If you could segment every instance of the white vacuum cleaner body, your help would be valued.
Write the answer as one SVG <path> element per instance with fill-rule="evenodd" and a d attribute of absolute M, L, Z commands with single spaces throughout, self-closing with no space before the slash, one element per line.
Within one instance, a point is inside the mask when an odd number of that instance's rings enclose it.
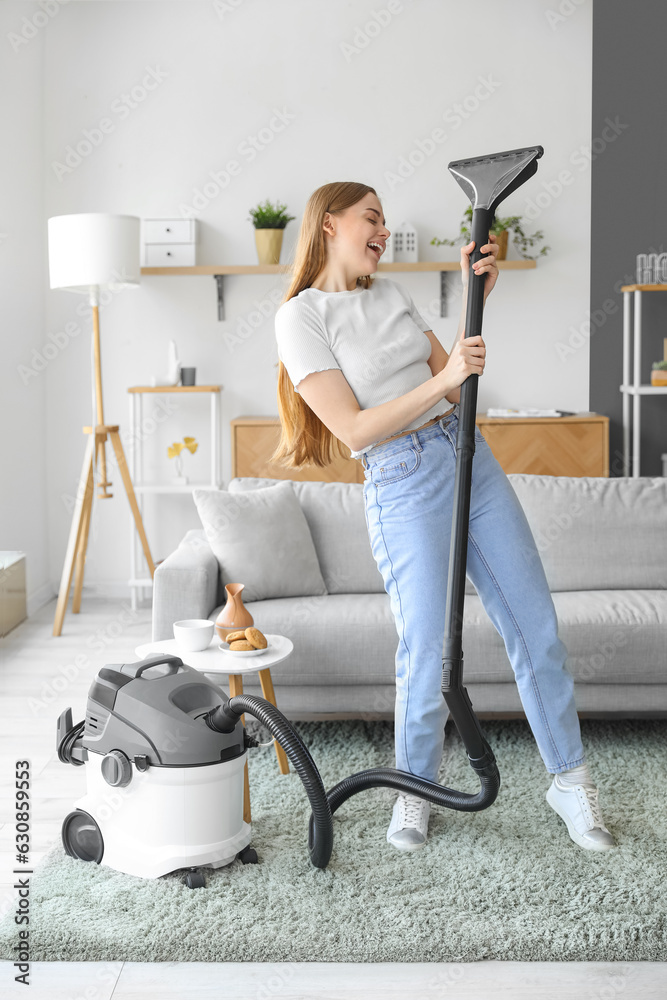
<path fill-rule="evenodd" d="M 153 656 L 135 663 L 110 665 L 101 668 L 90 689 L 85 721 L 72 728 L 70 708 L 61 715 L 58 725 L 58 750 L 61 761 L 86 765 L 87 791 L 63 822 L 62 837 L 66 853 L 81 860 L 102 863 L 118 871 L 142 878 L 154 878 L 183 868 L 220 867 L 232 862 L 251 842 L 251 826 L 243 820 L 244 775 L 247 753 L 244 730 L 240 721 L 232 733 L 217 733 L 206 724 L 204 715 L 229 700 L 226 692 L 175 656 Z"/>

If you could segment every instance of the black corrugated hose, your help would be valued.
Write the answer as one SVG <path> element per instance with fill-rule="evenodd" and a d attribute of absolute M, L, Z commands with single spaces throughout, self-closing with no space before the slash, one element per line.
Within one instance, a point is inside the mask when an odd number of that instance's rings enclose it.
<path fill-rule="evenodd" d="M 311 861 L 316 867 L 323 868 L 327 866 L 333 847 L 333 827 L 332 814 L 326 792 L 319 772 L 306 746 L 281 712 L 268 701 L 258 696 L 243 694 L 233 697 L 207 715 L 204 719 L 211 729 L 221 732 L 231 732 L 241 716 L 246 713 L 256 718 L 275 738 L 284 750 L 302 781 L 312 807 L 308 844 Z"/>
<path fill-rule="evenodd" d="M 478 758 L 467 758 L 478 775 L 481 787 L 477 793 L 460 792 L 400 770 L 389 768 L 373 768 L 348 776 L 326 793 L 318 770 L 306 746 L 285 717 L 275 706 L 261 697 L 244 694 L 233 697 L 207 715 L 205 723 L 218 732 L 231 732 L 242 714 L 248 713 L 264 725 L 285 751 L 302 781 L 312 807 L 312 812 L 309 824 L 308 847 L 311 861 L 315 867 L 326 868 L 333 850 L 333 812 L 353 794 L 372 787 L 391 787 L 420 797 L 440 805 L 461 811 L 479 811 L 492 804 L 498 793 L 500 781 L 494 755 L 484 740 L 484 755 Z"/>

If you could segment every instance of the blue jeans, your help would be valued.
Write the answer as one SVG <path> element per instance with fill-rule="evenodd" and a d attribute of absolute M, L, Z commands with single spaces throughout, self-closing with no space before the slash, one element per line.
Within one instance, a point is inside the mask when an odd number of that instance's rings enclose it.
<path fill-rule="evenodd" d="M 363 491 L 367 523 L 373 554 L 388 593 L 399 640 L 396 656 L 395 749 L 397 768 L 437 782 L 448 710 L 441 689 L 442 662 L 459 406 L 452 412 L 431 425 L 373 447 L 362 457 L 365 479 Z M 467 570 L 489 618 L 504 641 L 523 707 L 547 771 L 555 773 L 580 765 L 584 759 L 572 677 L 566 666 L 567 650 L 558 635 L 557 616 L 540 557 L 527 518 L 509 481 L 480 431 L 476 428 L 471 487 Z"/>

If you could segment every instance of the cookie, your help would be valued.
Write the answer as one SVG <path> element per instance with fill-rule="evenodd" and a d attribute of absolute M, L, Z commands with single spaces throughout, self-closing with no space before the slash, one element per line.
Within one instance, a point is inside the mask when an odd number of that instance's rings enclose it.
<path fill-rule="evenodd" d="M 257 627 L 248 627 L 245 631 L 246 640 L 251 643 L 254 648 L 261 649 L 267 648 L 267 640 L 263 633 Z"/>
<path fill-rule="evenodd" d="M 239 650 L 246 651 L 253 650 L 255 647 L 249 642 L 245 640 L 235 640 L 228 645 L 231 650 Z"/>
<path fill-rule="evenodd" d="M 225 641 L 228 643 L 238 640 L 245 640 L 246 638 L 245 631 L 241 629 L 242 630 L 235 630 L 227 634 Z"/>

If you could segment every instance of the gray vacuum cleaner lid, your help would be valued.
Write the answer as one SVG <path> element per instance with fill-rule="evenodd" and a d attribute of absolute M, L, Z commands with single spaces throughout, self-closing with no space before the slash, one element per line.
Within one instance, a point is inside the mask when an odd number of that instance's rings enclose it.
<path fill-rule="evenodd" d="M 216 763 L 235 758 L 245 751 L 241 720 L 232 733 L 218 733 L 207 726 L 203 716 L 228 700 L 227 694 L 216 684 L 175 656 L 154 655 L 135 663 L 110 664 L 100 669 L 89 691 L 82 745 L 91 752 L 105 754 L 112 750 L 122 750 L 131 760 L 136 756 L 146 756 L 151 766 L 192 766 Z"/>

